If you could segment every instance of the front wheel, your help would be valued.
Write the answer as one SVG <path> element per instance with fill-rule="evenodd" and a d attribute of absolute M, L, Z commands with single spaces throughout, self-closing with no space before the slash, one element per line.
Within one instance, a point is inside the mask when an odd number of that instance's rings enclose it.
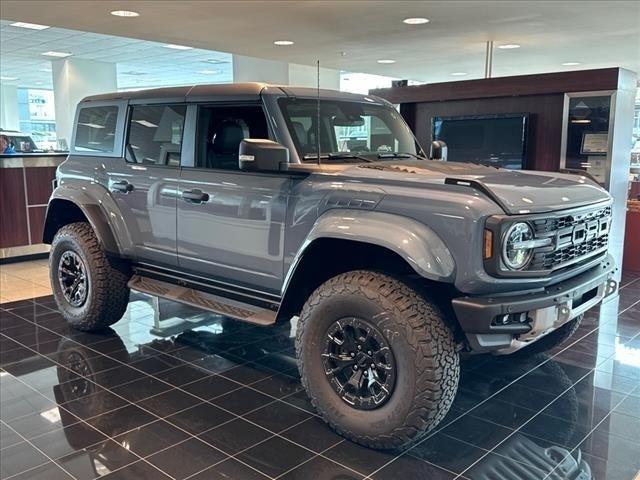
<path fill-rule="evenodd" d="M 127 307 L 130 291 L 127 285 L 129 276 L 128 268 L 111 264 L 89 224 L 84 222 L 78 222 L 64 226 L 57 232 L 53 241 L 49 258 L 50 269 L 50 278 L 53 294 L 59 310 L 68 323 L 75 328 L 85 331 L 94 331 L 106 328 L 119 320 L 123 315 Z"/>
<path fill-rule="evenodd" d="M 448 412 L 457 390 L 459 375 L 459 360 L 453 336 L 436 304 L 427 300 L 400 281 L 386 275 L 369 271 L 354 271 L 336 276 L 319 287 L 306 302 L 299 319 L 296 342 L 298 365 L 303 384 L 313 404 L 330 426 L 340 434 L 365 446 L 382 449 L 403 448 L 413 443 L 439 423 Z"/>

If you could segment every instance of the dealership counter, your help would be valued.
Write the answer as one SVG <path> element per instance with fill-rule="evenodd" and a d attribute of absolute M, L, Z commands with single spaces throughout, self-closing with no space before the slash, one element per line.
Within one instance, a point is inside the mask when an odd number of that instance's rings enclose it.
<path fill-rule="evenodd" d="M 34 153 L 0 154 L 0 261 L 6 261 L 15 258 L 48 252 L 48 245 L 42 244 L 43 226 L 47 203 L 52 191 L 57 166 L 65 160 L 67 153 Z"/>

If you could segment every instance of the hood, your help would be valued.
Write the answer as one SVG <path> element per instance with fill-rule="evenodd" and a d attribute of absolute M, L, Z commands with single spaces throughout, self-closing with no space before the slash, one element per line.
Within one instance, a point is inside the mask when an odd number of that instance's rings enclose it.
<path fill-rule="evenodd" d="M 587 177 L 551 172 L 511 170 L 466 163 L 423 160 L 408 160 L 406 161 L 388 161 L 350 166 L 341 172 L 344 175 L 360 178 L 364 177 L 375 178 L 383 182 L 402 181 L 412 183 L 449 184 L 465 188 L 474 188 L 494 200 L 507 214 L 517 214 L 540 213 L 567 209 L 602 202 L 612 198 L 605 190 Z"/>

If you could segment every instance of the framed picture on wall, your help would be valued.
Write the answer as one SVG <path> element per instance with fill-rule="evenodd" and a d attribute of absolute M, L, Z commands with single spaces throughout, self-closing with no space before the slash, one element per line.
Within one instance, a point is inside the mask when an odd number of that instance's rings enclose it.
<path fill-rule="evenodd" d="M 584 132 L 582 137 L 581 150 L 581 155 L 606 155 L 608 151 L 608 132 Z"/>

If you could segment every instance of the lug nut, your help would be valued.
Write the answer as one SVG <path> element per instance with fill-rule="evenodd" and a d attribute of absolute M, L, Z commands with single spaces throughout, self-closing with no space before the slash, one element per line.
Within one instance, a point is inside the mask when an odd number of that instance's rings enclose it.
<path fill-rule="evenodd" d="M 372 355 L 372 351 L 368 351 L 367 353 L 370 357 Z"/>
<path fill-rule="evenodd" d="M 362 347 L 359 345 L 357 346 L 358 350 L 361 350 Z"/>
<path fill-rule="evenodd" d="M 354 352 L 350 352 L 350 356 L 353 357 L 355 357 L 355 353 Z"/>

